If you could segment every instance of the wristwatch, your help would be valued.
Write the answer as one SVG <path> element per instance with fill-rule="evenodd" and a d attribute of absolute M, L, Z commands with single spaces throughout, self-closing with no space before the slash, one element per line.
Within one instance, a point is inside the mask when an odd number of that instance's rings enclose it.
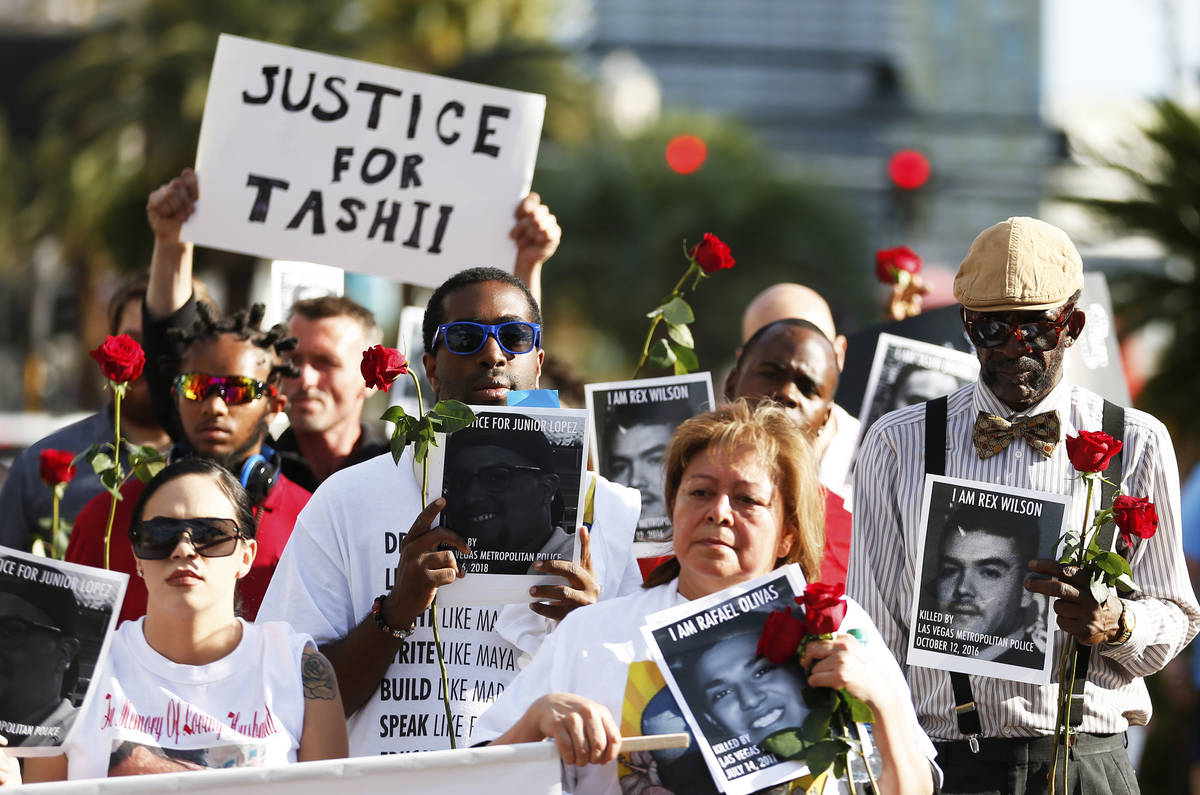
<path fill-rule="evenodd" d="M 1135 616 L 1128 608 L 1126 600 L 1120 599 L 1122 609 L 1118 621 L 1118 634 L 1116 638 L 1106 644 L 1110 647 L 1118 647 L 1125 644 L 1130 638 L 1135 625 Z"/>
<path fill-rule="evenodd" d="M 383 613 L 383 602 L 388 594 L 382 594 L 375 599 L 371 609 L 371 612 L 375 622 L 380 629 L 394 638 L 401 640 L 407 639 L 416 629 L 415 619 L 408 628 L 393 628 L 387 623 Z"/>

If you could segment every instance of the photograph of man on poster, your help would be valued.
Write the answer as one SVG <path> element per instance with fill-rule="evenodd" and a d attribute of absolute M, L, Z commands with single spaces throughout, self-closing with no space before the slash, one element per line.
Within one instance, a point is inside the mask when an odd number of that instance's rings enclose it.
<path fill-rule="evenodd" d="M 574 523 L 567 520 L 561 484 L 580 477 L 578 471 L 565 476 L 558 473 L 553 446 L 541 430 L 498 430 L 470 427 L 449 435 L 446 444 L 443 495 L 447 501 L 442 523 L 465 539 L 475 555 L 462 561 L 465 571 L 495 574 L 527 574 L 537 560 L 572 560 L 575 540 Z"/>
<path fill-rule="evenodd" d="M 659 404 L 617 406 L 607 412 L 601 449 L 601 472 L 615 482 L 638 490 L 641 495 L 641 511 L 635 537 L 636 541 L 668 541 L 671 537 L 671 524 L 663 496 L 663 460 L 668 442 L 679 423 L 692 416 L 686 403 L 681 405 Z"/>
<path fill-rule="evenodd" d="M 863 436 L 872 424 L 886 413 L 951 393 L 974 380 L 978 372 L 978 363 L 973 356 L 954 349 L 884 333 L 878 336 L 876 351 L 868 378 L 860 412 Z"/>
<path fill-rule="evenodd" d="M 797 587 L 786 568 L 742 586 L 648 616 L 644 632 L 678 708 L 688 724 L 714 783 L 719 791 L 744 794 L 796 778 L 808 770 L 803 760 L 780 759 L 759 745 L 767 737 L 782 730 L 800 727 L 810 712 L 804 695 L 806 674 L 795 658 L 778 665 L 758 654 L 758 643 L 771 610 L 793 606 Z M 683 772 L 666 760 L 673 777 L 682 777 Z"/>
<path fill-rule="evenodd" d="M 75 634 L 79 608 L 71 587 L 48 587 L 32 578 L 54 570 L 31 563 L 22 563 L 24 576 L 0 575 L 0 726 L 12 747 L 35 747 L 61 744 L 75 719 L 77 710 L 69 697 L 75 687 L 79 672 L 77 657 L 79 641 Z"/>
<path fill-rule="evenodd" d="M 663 495 L 663 460 L 667 444 L 680 423 L 714 406 L 710 372 L 685 375 L 586 385 L 586 400 L 596 428 L 596 457 L 599 473 L 613 482 L 638 490 L 641 496 L 641 510 L 634 540 L 641 555 L 670 553 L 672 530 Z M 652 550 L 645 548 L 651 545 L 665 548 Z"/>
<path fill-rule="evenodd" d="M 922 403 L 937 397 L 949 394 L 969 382 L 950 373 L 934 369 L 926 369 L 915 363 L 910 363 L 903 366 L 897 373 L 891 388 L 890 410 L 898 410 L 917 403 Z"/>
<path fill-rule="evenodd" d="M 714 744 L 739 739 L 739 745 L 757 744 L 772 733 L 787 728 L 799 727 L 808 713 L 803 696 L 805 676 L 797 661 L 778 665 L 757 654 L 757 647 L 768 611 L 752 611 L 722 624 L 715 639 L 709 635 L 701 647 L 684 654 L 682 646 L 675 649 L 672 661 L 672 670 L 691 707 L 702 706 L 700 717 L 715 730 L 708 735 Z"/>
<path fill-rule="evenodd" d="M 1023 585 L 1029 574 L 1027 561 L 1046 556 L 1040 548 L 1040 530 L 1037 518 L 1013 513 L 1003 514 L 980 506 L 958 505 L 946 515 L 937 533 L 932 521 L 926 540 L 923 585 L 919 609 L 926 616 L 947 617 L 962 650 L 973 659 L 1042 670 L 1046 652 L 1048 598 L 1025 590 Z M 974 639 L 974 647 L 961 641 L 965 638 Z"/>

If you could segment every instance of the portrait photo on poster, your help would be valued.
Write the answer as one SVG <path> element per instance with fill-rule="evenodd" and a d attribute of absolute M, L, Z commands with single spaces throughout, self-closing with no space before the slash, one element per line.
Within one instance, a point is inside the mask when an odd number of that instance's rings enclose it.
<path fill-rule="evenodd" d="M 878 339 L 859 415 L 861 423 L 859 443 L 872 424 L 886 413 L 948 394 L 976 380 L 978 372 L 978 361 L 975 356 L 950 348 L 881 332 Z"/>
<path fill-rule="evenodd" d="M 777 665 L 757 655 L 758 640 L 770 611 L 795 605 L 794 597 L 804 591 L 804 580 L 797 567 L 791 565 L 712 595 L 648 616 L 643 632 L 661 672 L 692 733 L 718 789 L 733 795 L 743 795 L 796 778 L 808 771 L 803 761 L 782 760 L 759 748 L 758 743 L 775 732 L 800 727 L 809 711 L 802 693 L 807 680 L 797 660 Z"/>
<path fill-rule="evenodd" d="M 711 375 L 708 371 L 684 375 L 617 382 L 586 384 L 585 389 L 587 409 L 594 423 L 593 450 L 599 473 L 609 480 L 638 490 L 641 495 L 641 511 L 634 539 L 635 556 L 642 557 L 671 553 L 672 532 L 663 492 L 663 462 L 668 442 L 679 424 L 691 417 L 710 409 L 715 405 Z"/>
<path fill-rule="evenodd" d="M 1066 523 L 1070 497 L 959 479 L 929 475 L 926 479 L 921 525 L 920 556 L 910 617 L 908 664 L 1037 684 L 1049 684 L 1053 660 L 1050 652 L 1054 615 L 1048 597 L 1025 590 L 1029 560 L 1055 557 Z"/>
<path fill-rule="evenodd" d="M 464 538 L 472 554 L 456 553 L 465 577 L 439 590 L 440 604 L 495 604 L 530 601 L 528 590 L 534 584 L 561 582 L 560 578 L 537 574 L 533 564 L 543 560 L 579 561 L 578 527 L 582 519 L 588 436 L 587 412 L 581 409 L 526 408 L 473 406 L 475 421 L 466 428 L 441 438 L 430 454 L 430 495 L 441 495 L 447 502 L 437 522 Z"/>
<path fill-rule="evenodd" d="M 8 740 L 8 753 L 17 756 L 59 755 L 86 700 L 93 697 L 93 673 L 107 649 L 129 577 L 125 574 L 77 565 L 0 547 L 0 731 Z"/>

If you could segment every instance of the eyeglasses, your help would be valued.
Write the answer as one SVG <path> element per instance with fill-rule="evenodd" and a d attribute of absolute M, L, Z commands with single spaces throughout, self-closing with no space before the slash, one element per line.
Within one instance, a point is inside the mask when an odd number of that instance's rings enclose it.
<path fill-rule="evenodd" d="M 62 630 L 57 627 L 30 621 L 16 616 L 0 619 L 0 647 L 7 648 L 18 648 L 26 644 L 31 629 L 37 628 L 62 635 Z"/>
<path fill-rule="evenodd" d="M 273 397 L 277 395 L 276 387 L 246 376 L 216 376 L 195 372 L 178 375 L 173 384 L 176 393 L 190 401 L 204 401 L 213 394 L 218 394 L 227 405 L 245 404 L 264 396 Z"/>
<path fill-rule="evenodd" d="M 454 474 L 449 478 L 451 488 L 455 490 L 465 490 L 473 480 L 477 483 L 486 491 L 493 494 L 503 493 L 509 488 L 515 475 L 519 472 L 542 474 L 542 469 L 530 466 L 497 464 L 482 468 L 470 473 L 460 473 Z"/>
<path fill-rule="evenodd" d="M 440 325 L 434 335 L 432 350 L 436 351 L 439 337 L 444 341 L 449 352 L 460 355 L 469 355 L 478 352 L 484 345 L 489 336 L 493 336 L 503 351 L 511 355 L 517 355 L 530 352 L 540 345 L 541 326 L 536 323 L 521 321 L 512 321 L 491 325 L 465 321 L 457 321 Z"/>
<path fill-rule="evenodd" d="M 964 310 L 963 321 L 968 337 L 975 346 L 988 349 L 1002 347 L 1014 334 L 1028 352 L 1053 350 L 1058 345 L 1062 332 L 1075 312 L 1075 307 L 1071 306 L 1063 312 L 1058 320 L 1013 324 L 990 317 L 984 313 L 972 319 Z"/>
<path fill-rule="evenodd" d="M 207 558 L 229 556 L 236 550 L 238 540 L 247 538 L 232 518 L 186 518 L 157 517 L 142 521 L 134 527 L 131 535 L 134 555 L 143 560 L 162 560 L 171 556 L 184 534 L 197 554 Z"/>

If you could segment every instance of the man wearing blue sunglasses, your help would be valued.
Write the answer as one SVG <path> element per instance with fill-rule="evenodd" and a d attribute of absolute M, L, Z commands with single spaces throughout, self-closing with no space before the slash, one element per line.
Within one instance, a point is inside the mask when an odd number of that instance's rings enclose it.
<path fill-rule="evenodd" d="M 334 666 L 348 716 L 351 756 L 449 748 L 437 685 L 439 675 L 427 610 L 439 588 L 464 575 L 454 552 L 469 552 L 464 535 L 478 534 L 461 522 L 494 525 L 498 506 L 450 510 L 441 498 L 421 510 L 420 483 L 412 475 L 411 447 L 396 465 L 388 453 L 335 474 L 320 486 L 299 520 L 263 605 L 262 618 L 285 621 L 312 635 Z M 592 532 L 582 561 L 545 560 L 535 563 L 535 573 L 562 576 L 563 584 L 532 587 L 533 604 L 442 609 L 437 613 L 451 687 L 452 729 L 461 746 L 467 743 L 476 718 L 516 675 L 519 659 L 533 653 L 558 620 L 575 607 L 635 590 L 642 583 L 631 550 L 640 507 L 637 492 L 596 478 Z M 507 405 L 510 391 L 537 389 L 543 360 L 540 307 L 527 286 L 513 275 L 491 268 L 473 268 L 450 277 L 430 297 L 423 322 L 424 365 L 437 400 L 454 399 L 476 405 Z M 533 477 L 538 462 L 510 448 L 504 471 L 472 471 L 508 502 L 526 500 L 532 517 L 554 490 L 551 476 Z M 406 684 L 432 681 L 436 686 L 424 691 Z M 432 527 L 440 512 L 446 527 Z"/>

